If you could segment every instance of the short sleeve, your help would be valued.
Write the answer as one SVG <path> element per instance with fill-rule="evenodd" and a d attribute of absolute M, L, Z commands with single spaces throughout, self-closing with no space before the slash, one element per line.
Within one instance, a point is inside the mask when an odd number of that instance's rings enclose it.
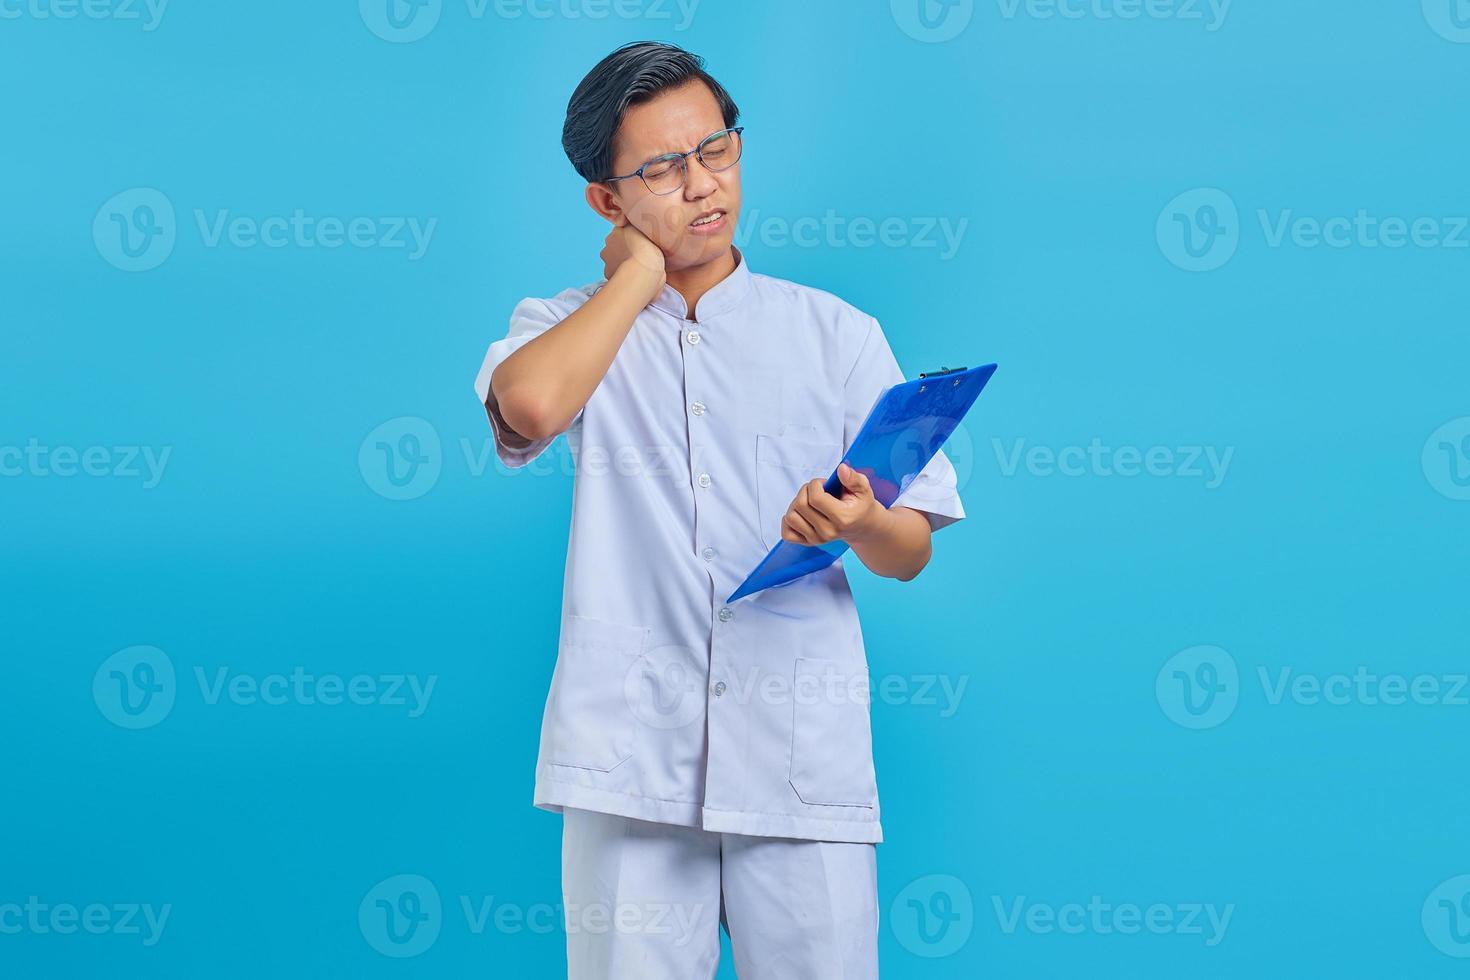
<path fill-rule="evenodd" d="M 844 444 L 850 446 L 882 390 L 907 380 L 893 354 L 879 323 L 869 317 L 869 329 L 844 386 Z M 956 469 L 941 449 L 895 501 L 893 506 L 904 506 L 924 513 L 933 531 L 965 518 L 965 513 L 958 491 Z"/>
<path fill-rule="evenodd" d="M 491 344 L 475 381 L 475 391 L 487 413 L 499 458 L 509 468 L 518 468 L 527 465 L 543 453 L 555 440 L 556 436 L 532 441 L 524 438 L 506 423 L 491 387 L 491 379 L 496 368 L 513 353 L 560 321 L 550 304 L 543 299 L 525 299 L 518 304 L 512 314 L 507 336 Z M 575 426 L 581 422 L 584 409 L 579 412 L 570 425 Z"/>

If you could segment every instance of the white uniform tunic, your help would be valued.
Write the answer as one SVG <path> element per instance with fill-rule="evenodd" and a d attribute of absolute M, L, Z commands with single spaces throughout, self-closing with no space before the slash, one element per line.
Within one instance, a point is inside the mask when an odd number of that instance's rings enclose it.
<path fill-rule="evenodd" d="M 877 321 L 826 292 L 751 273 L 737 249 L 737 269 L 700 299 L 692 322 L 681 294 L 667 286 L 638 316 L 603 380 L 567 432 L 576 473 L 558 655 L 543 719 L 534 804 L 556 812 L 571 807 L 734 834 L 876 844 L 883 838 L 871 747 L 867 664 L 863 637 L 842 561 L 807 577 L 727 604 L 726 600 L 780 537 L 781 519 L 803 482 L 829 476 L 883 388 L 905 380 Z M 491 345 L 475 384 L 487 407 L 500 459 L 510 467 L 524 466 L 547 449 L 551 438 L 526 445 L 500 417 L 489 383 L 494 369 L 517 349 L 573 312 L 601 287 L 601 283 L 518 304 L 507 337 Z M 953 466 L 941 452 L 895 502 L 924 512 L 935 530 L 964 517 Z"/>

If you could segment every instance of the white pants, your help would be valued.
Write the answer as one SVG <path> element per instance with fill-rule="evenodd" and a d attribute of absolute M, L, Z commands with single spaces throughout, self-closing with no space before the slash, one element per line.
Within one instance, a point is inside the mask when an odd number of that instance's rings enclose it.
<path fill-rule="evenodd" d="M 730 935 L 738 980 L 874 980 L 878 977 L 875 845 L 732 835 L 569 808 L 563 812 L 563 893 L 568 941 L 568 980 L 708 980 L 715 975 L 720 953 L 719 929 L 722 921 Z"/>

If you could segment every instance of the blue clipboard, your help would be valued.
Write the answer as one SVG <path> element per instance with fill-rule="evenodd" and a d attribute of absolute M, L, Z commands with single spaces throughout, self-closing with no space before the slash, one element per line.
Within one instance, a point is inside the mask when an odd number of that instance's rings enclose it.
<path fill-rule="evenodd" d="M 868 476 L 876 500 L 889 508 L 937 453 L 980 394 L 998 366 L 991 364 L 973 369 L 958 368 L 923 374 L 917 379 L 892 386 L 881 393 L 842 461 Z M 840 539 L 820 546 L 807 546 L 781 540 L 725 602 L 730 602 L 777 585 L 787 583 L 831 565 L 851 547 Z M 839 498 L 845 491 L 835 469 L 823 489 Z"/>

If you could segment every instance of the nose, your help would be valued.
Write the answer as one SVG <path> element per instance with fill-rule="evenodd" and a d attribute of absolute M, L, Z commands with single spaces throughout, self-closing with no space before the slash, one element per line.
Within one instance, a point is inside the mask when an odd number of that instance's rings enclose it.
<path fill-rule="evenodd" d="M 684 191 L 686 200 L 695 201 L 708 197 L 718 188 L 718 181 L 715 174 L 703 165 L 696 156 L 692 156 L 687 159 L 687 171 Z"/>

